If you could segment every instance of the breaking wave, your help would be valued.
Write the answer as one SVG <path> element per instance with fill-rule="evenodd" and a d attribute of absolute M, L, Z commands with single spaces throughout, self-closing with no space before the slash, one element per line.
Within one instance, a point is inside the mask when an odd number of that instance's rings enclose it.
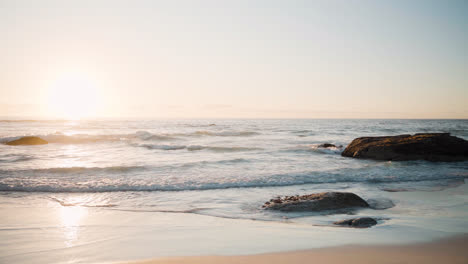
<path fill-rule="evenodd" d="M 45 140 L 50 143 L 71 144 L 84 144 L 106 142 L 131 141 L 139 140 L 146 141 L 168 141 L 177 140 L 184 137 L 216 136 L 223 137 L 246 137 L 260 134 L 258 132 L 246 131 L 222 131 L 218 132 L 210 131 L 199 131 L 187 133 L 163 133 L 157 134 L 146 131 L 139 131 L 129 134 L 106 134 L 102 135 L 84 134 L 77 134 L 69 135 L 58 132 L 57 133 L 42 135 L 24 135 L 0 138 L 0 143 L 6 143 L 20 138 L 26 136 L 35 136 Z"/>
<path fill-rule="evenodd" d="M 256 188 L 288 186 L 311 184 L 333 184 L 338 183 L 361 184 L 369 184 L 381 189 L 395 184 L 403 186 L 411 186 L 415 189 L 433 187 L 450 188 L 464 183 L 465 176 L 451 176 L 429 175 L 417 177 L 410 179 L 406 177 L 392 178 L 383 178 L 379 176 L 369 177 L 357 177 L 358 173 L 350 171 L 349 173 L 343 174 L 335 172 L 311 172 L 299 174 L 291 173 L 271 175 L 255 178 L 236 177 L 218 179 L 210 176 L 190 179 L 185 177 L 175 178 L 171 176 L 164 178 L 157 177 L 144 179 L 118 178 L 110 176 L 97 178 L 85 177 L 85 179 L 68 177 L 69 181 L 63 181 L 58 178 L 45 175 L 36 175 L 39 181 L 29 175 L 20 179 L 9 177 L 0 179 L 0 191 L 33 192 L 51 192 L 55 193 L 62 192 L 66 193 L 71 192 L 87 193 L 96 192 L 126 192 L 179 191 L 207 190 L 237 188 Z M 36 170 L 50 173 L 79 172 L 83 170 L 106 170 L 110 168 L 54 168 L 56 169 Z M 373 206 L 379 209 L 386 208 L 392 204 L 377 200 Z M 124 170 L 141 169 L 138 167 L 124 167 Z M 220 161 L 221 162 L 245 162 L 242 160 Z M 123 169 L 111 167 L 111 170 L 121 171 Z"/>
<path fill-rule="evenodd" d="M 320 146 L 323 144 L 309 144 L 307 145 L 300 145 L 290 148 L 289 148 L 285 151 L 292 152 L 311 152 L 325 154 L 339 154 L 344 150 L 343 146 L 328 147 L 324 147 Z"/>

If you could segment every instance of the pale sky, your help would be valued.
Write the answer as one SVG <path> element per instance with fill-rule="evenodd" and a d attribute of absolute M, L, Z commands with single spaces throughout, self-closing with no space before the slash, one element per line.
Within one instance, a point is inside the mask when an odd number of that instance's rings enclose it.
<path fill-rule="evenodd" d="M 468 1 L 393 0 L 385 1 L 330 1 L 256 0 L 210 1 L 124 1 L 112 0 L 42 1 L 0 0 L 0 116 L 58 118 L 70 116 L 79 117 L 218 118 L 468 118 Z"/>

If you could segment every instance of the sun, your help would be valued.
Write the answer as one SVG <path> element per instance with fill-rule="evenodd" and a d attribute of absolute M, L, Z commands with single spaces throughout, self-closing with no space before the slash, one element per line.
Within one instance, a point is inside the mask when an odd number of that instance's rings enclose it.
<path fill-rule="evenodd" d="M 51 114 L 57 117 L 62 118 L 75 120 L 88 117 L 95 116 L 97 108 L 99 103 L 98 88 L 95 83 L 85 75 L 76 73 L 68 73 L 61 76 L 50 86 L 48 100 L 48 107 Z"/>

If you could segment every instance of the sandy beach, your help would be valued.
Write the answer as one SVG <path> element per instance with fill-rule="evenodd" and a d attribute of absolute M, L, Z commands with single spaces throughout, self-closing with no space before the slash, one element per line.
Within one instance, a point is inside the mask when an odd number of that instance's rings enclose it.
<path fill-rule="evenodd" d="M 439 240 L 434 242 L 394 246 L 396 245 L 382 246 L 348 246 L 332 247 L 299 251 L 243 256 L 213 256 L 191 257 L 180 257 L 162 258 L 133 262 L 127 262 L 133 264 L 167 264 L 171 263 L 188 264 L 218 264 L 222 263 L 231 264 L 239 263 L 272 264 L 288 263 L 289 264 L 320 263 L 336 264 L 341 263 L 355 264 L 370 263 L 395 264 L 398 263 L 429 264 L 468 263 L 468 235 L 464 235 L 451 238 Z"/>
<path fill-rule="evenodd" d="M 400 205 L 380 212 L 389 219 L 381 221 L 378 225 L 368 229 L 310 225 L 307 219 L 314 219 L 318 216 L 281 221 L 264 221 L 245 219 L 235 219 L 190 213 L 178 213 L 122 210 L 112 207 L 63 206 L 39 194 L 34 195 L 17 193 L 2 196 L 0 211 L 1 232 L 3 240 L 0 244 L 0 263 L 96 263 L 284 263 L 308 263 L 310 259 L 323 263 L 366 263 L 467 263 L 466 217 L 466 184 L 457 187 L 433 192 L 389 192 L 388 197 Z M 439 204 L 451 209 L 443 211 L 445 216 L 438 215 L 442 210 L 423 209 L 425 204 Z M 90 200 L 98 198 L 88 194 L 71 194 L 70 199 Z M 28 203 L 21 206 L 13 202 L 28 197 Z M 338 216 L 321 216 L 322 220 L 334 221 Z M 413 201 L 418 201 L 419 210 L 411 210 Z M 359 214 L 370 213 L 368 209 Z"/>

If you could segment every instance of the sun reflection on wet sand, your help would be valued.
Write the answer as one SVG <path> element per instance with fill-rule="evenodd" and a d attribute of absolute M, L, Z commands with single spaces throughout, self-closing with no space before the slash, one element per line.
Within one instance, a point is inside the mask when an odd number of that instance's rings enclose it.
<path fill-rule="evenodd" d="M 70 247 L 74 245 L 74 243 L 78 238 L 79 233 L 80 223 L 83 217 L 87 216 L 87 208 L 80 206 L 62 206 L 60 209 L 60 215 L 61 224 L 63 228 L 65 241 L 64 242 L 66 247 Z"/>

